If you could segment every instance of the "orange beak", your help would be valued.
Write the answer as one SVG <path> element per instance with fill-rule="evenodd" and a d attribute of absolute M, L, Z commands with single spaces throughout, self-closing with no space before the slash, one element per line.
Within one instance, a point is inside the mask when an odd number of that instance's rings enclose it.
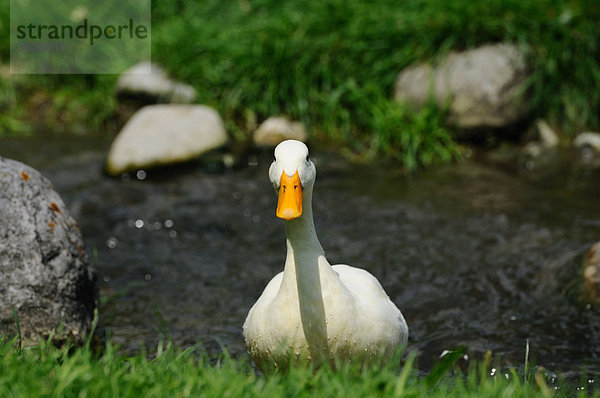
<path fill-rule="evenodd" d="M 283 171 L 280 181 L 280 186 L 278 194 L 278 203 L 276 213 L 277 217 L 287 220 L 295 219 L 302 215 L 303 190 L 298 172 L 297 170 L 294 175 L 290 177 Z"/>

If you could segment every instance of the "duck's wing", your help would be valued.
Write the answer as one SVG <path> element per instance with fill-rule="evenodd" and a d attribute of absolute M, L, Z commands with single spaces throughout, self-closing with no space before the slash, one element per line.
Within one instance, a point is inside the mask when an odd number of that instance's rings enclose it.
<path fill-rule="evenodd" d="M 283 272 L 281 272 L 271 279 L 258 299 L 251 308 L 245 321 L 243 327 L 245 337 L 248 338 L 247 333 L 250 333 L 260 325 L 264 325 L 267 309 L 279 291 L 283 277 Z"/>
<path fill-rule="evenodd" d="M 379 281 L 370 273 L 363 269 L 354 267 L 344 264 L 333 265 L 332 267 L 346 287 L 354 294 L 358 296 L 366 296 L 374 298 L 385 299 L 389 298 Z"/>
<path fill-rule="evenodd" d="M 402 344 L 406 343 L 408 335 L 408 329 L 404 318 L 401 312 L 398 308 L 391 300 L 378 280 L 369 272 L 363 269 L 353 267 L 343 264 L 332 266 L 334 271 L 338 274 L 340 279 L 353 296 L 356 302 L 362 309 L 365 321 L 372 322 L 371 326 L 373 334 L 388 336 L 389 341 L 398 341 Z"/>

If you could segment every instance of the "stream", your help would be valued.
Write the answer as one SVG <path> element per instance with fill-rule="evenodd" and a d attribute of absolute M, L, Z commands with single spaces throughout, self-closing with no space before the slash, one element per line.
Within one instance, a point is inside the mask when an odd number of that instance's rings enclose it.
<path fill-rule="evenodd" d="M 466 345 L 469 358 L 481 359 L 489 349 L 503 366 L 523 366 L 527 345 L 533 362 L 568 378 L 586 374 L 592 383 L 600 374 L 600 310 L 581 298 L 581 265 L 584 252 L 600 238 L 599 174 L 575 172 L 566 159 L 551 169 L 528 172 L 517 167 L 505 168 L 474 160 L 430 169 L 409 178 L 393 168 L 354 165 L 322 149 L 310 154 L 318 169 L 313 205 L 317 232 L 330 262 L 360 266 L 375 275 L 404 314 L 410 329 L 409 350 L 419 349 L 419 367 L 427 369 L 443 351 Z M 37 135 L 27 138 L 1 138 L 0 155 L 27 163 L 49 178 L 80 224 L 88 254 L 96 266 L 101 297 L 99 329 L 126 351 L 134 351 L 144 344 L 149 350 L 168 335 L 178 346 L 189 346 L 201 341 L 209 352 L 219 352 L 224 345 L 233 356 L 246 355 L 240 328 L 248 311 L 270 279 L 284 268 L 285 236 L 283 222 L 275 217 L 276 197 L 266 175 L 273 154 L 265 153 L 250 157 L 243 167 L 228 169 L 201 162 L 160 170 L 143 171 L 120 178 L 109 178 L 101 172 L 111 137 L 90 137 Z"/>

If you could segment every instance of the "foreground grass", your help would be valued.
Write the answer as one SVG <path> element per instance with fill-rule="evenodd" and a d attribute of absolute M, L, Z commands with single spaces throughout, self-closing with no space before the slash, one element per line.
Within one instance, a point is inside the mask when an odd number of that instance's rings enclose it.
<path fill-rule="evenodd" d="M 212 360 L 199 347 L 182 350 L 160 345 L 150 361 L 144 352 L 129 358 L 121 355 L 108 343 L 102 354 L 97 355 L 88 347 L 74 349 L 56 348 L 46 343 L 28 349 L 17 349 L 14 340 L 0 344 L 0 397 L 173 397 L 201 396 L 214 397 L 263 397 L 274 396 L 297 397 L 331 396 L 348 397 L 396 396 L 415 397 L 508 397 L 563 396 L 561 391 L 552 391 L 539 376 L 532 376 L 530 381 L 525 381 L 514 372 L 508 377 L 490 377 L 485 363 L 471 370 L 468 375 L 451 375 L 452 359 L 442 362 L 427 377 L 419 377 L 413 365 L 414 356 L 409 356 L 403 367 L 379 367 L 360 369 L 355 366 L 347 366 L 335 371 L 329 368 L 314 369 L 296 368 L 284 374 L 275 374 L 266 378 L 257 374 L 248 363 L 224 355 Z"/>
<path fill-rule="evenodd" d="M 152 1 L 152 57 L 177 78 L 194 85 L 198 92 L 198 102 L 214 106 L 221 112 L 231 133 L 240 140 L 246 139 L 257 123 L 272 115 L 283 114 L 305 122 L 315 137 L 345 147 L 348 152 L 364 160 L 391 158 L 403 163 L 408 169 L 453 159 L 457 152 L 451 133 L 444 125 L 443 110 L 429 109 L 417 114 L 389 100 L 397 74 L 411 63 L 436 59 L 451 50 L 461 50 L 492 42 L 504 41 L 516 43 L 527 56 L 532 75 L 528 82 L 532 115 L 545 117 L 568 134 L 600 128 L 600 65 L 597 61 L 600 57 L 600 3 L 596 0 L 538 0 L 526 2 L 518 0 L 391 0 L 336 0 L 299 2 L 272 0 L 233 1 L 209 0 Z M 14 119 L 15 105 L 26 103 L 25 115 L 49 112 L 44 122 L 76 128 L 105 129 L 116 111 L 113 88 L 117 76 L 48 76 L 26 78 L 16 94 L 8 90 L 0 90 L 0 135 L 19 127 Z M 0 42 L 0 58 L 8 59 L 8 1 L 0 5 Z M 41 92 L 47 96 L 39 95 L 32 102 L 30 94 Z"/>

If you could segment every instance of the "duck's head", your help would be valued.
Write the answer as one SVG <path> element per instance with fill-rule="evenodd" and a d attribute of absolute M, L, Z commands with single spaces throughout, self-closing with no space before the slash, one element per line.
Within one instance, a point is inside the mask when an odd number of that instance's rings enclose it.
<path fill-rule="evenodd" d="M 301 216 L 304 196 L 310 197 L 316 176 L 316 168 L 310 159 L 307 146 L 302 142 L 295 140 L 286 140 L 279 144 L 274 151 L 275 159 L 270 167 L 269 176 L 272 184 L 278 194 L 277 217 L 287 220 L 291 220 Z"/>

